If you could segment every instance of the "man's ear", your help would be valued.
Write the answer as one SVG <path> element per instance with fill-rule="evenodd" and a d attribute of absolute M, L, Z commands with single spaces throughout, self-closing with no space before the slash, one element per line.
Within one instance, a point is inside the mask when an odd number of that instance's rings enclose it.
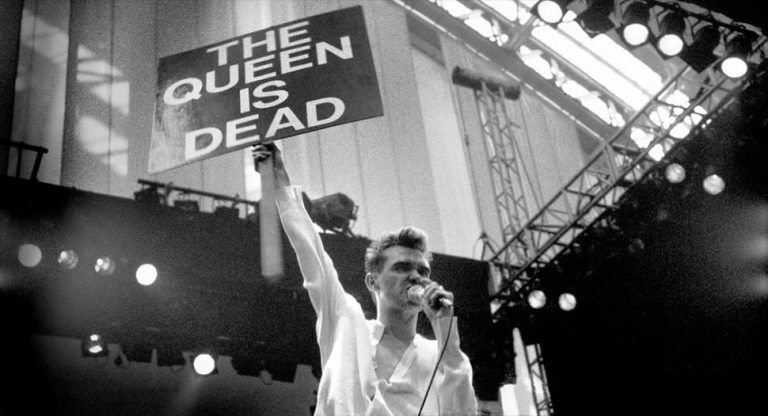
<path fill-rule="evenodd" d="M 370 291 L 378 290 L 379 289 L 377 279 L 377 275 L 374 273 L 367 273 L 365 277 L 365 282 L 368 289 Z"/>

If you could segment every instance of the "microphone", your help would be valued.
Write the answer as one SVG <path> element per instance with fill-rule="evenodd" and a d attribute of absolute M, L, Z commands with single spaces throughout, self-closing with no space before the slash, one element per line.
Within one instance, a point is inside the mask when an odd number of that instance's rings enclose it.
<path fill-rule="evenodd" d="M 408 297 L 412 302 L 420 304 L 423 302 L 423 297 L 425 291 L 423 287 L 418 285 L 414 285 L 408 289 Z M 442 306 L 447 308 L 453 306 L 452 302 L 448 299 L 441 295 L 440 294 L 430 306 L 434 309 L 440 309 Z"/>

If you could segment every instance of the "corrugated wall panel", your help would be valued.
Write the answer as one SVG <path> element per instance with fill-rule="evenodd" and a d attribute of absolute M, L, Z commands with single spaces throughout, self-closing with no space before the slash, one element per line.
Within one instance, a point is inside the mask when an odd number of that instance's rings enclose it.
<path fill-rule="evenodd" d="M 49 152 L 44 156 L 38 175 L 40 181 L 59 184 L 61 180 L 62 136 L 64 116 L 65 89 L 67 74 L 67 50 L 69 42 L 69 1 L 41 0 L 29 0 L 24 3 L 22 14 L 19 51 L 11 133 L 11 140 L 45 147 Z M 28 178 L 33 166 L 33 154 L 23 154 L 25 159 L 21 166 L 22 177 Z M 15 151 L 10 151 L 10 172 L 15 172 L 17 157 Z"/>
<path fill-rule="evenodd" d="M 149 141 L 153 118 L 154 88 L 156 73 L 156 61 L 154 57 L 156 53 L 155 35 L 156 29 L 156 6 L 153 1 L 141 1 L 123 2 L 119 1 L 114 3 L 114 36 L 113 65 L 115 73 L 112 85 L 111 128 L 113 135 L 121 137 L 125 142 L 112 142 L 110 164 L 120 168 L 111 170 L 111 195 L 130 196 L 139 188 L 137 178 L 150 179 L 146 173 L 149 150 Z"/>
<path fill-rule="evenodd" d="M 518 100 L 506 102 L 510 120 L 516 126 L 513 130 L 520 152 L 520 160 L 529 174 L 523 176 L 523 190 L 515 189 L 516 195 L 523 194 L 526 200 L 528 215 L 535 215 L 543 203 L 547 202 L 584 164 L 585 156 L 580 146 L 575 123 L 557 110 L 543 102 L 526 88 L 522 88 L 522 94 Z M 488 161 L 484 146 L 480 119 L 473 93 L 467 87 L 454 86 L 461 114 L 461 124 L 468 139 L 467 148 L 482 228 L 496 245 L 502 243 L 500 220 L 496 212 L 495 193 L 492 184 Z M 441 35 L 447 71 L 457 66 L 491 76 L 502 77 L 499 67 L 477 56 L 453 39 Z"/>
<path fill-rule="evenodd" d="M 86 0 L 72 1 L 71 9 L 69 60 L 68 67 L 62 166 L 62 184 L 101 193 L 110 193 L 109 179 L 110 175 L 109 157 L 112 131 L 110 129 L 112 113 L 110 107 L 113 51 L 112 24 L 113 19 L 112 1 Z"/>
<path fill-rule="evenodd" d="M 481 233 L 462 137 L 458 122 L 458 115 L 454 109 L 450 76 L 446 68 L 418 50 L 412 49 L 412 55 L 416 73 L 417 84 L 426 133 L 426 140 L 429 150 L 428 161 L 432 169 L 434 181 L 434 192 L 438 207 L 437 213 L 441 224 L 441 233 L 444 238 L 444 253 L 467 257 L 473 257 L 473 249 Z"/>

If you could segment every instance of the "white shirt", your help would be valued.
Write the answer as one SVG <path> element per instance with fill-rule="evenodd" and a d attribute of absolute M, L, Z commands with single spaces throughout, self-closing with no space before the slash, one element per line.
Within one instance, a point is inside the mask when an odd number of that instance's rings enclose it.
<path fill-rule="evenodd" d="M 417 416 L 449 326 L 451 328 L 447 346 L 422 412 L 423 416 L 471 416 L 477 414 L 477 404 L 472 383 L 472 370 L 468 358 L 461 352 L 455 318 L 442 318 L 432 323 L 437 341 L 427 339 L 417 334 L 410 346 L 406 349 L 389 380 L 379 379 L 374 368 L 374 355 L 385 328 L 379 321 L 367 321 L 357 300 L 344 291 L 332 262 L 324 249 L 320 238 L 303 206 L 300 189 L 296 185 L 277 190 L 277 203 L 284 229 L 296 253 L 309 296 L 317 315 L 316 332 L 321 355 L 322 375 L 319 385 L 315 416 Z"/>

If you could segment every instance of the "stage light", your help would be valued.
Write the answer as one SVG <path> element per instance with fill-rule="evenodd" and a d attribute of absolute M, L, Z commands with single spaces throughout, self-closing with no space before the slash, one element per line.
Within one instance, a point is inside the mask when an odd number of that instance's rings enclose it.
<path fill-rule="evenodd" d="M 682 50 L 679 57 L 697 72 L 702 72 L 718 59 L 713 52 L 720 42 L 720 30 L 714 25 L 705 25 L 696 30 L 693 37 L 693 42 Z"/>
<path fill-rule="evenodd" d="M 596 36 L 614 28 L 614 24 L 611 20 L 609 16 L 614 9 L 614 0 L 591 0 L 587 8 L 576 17 L 576 20 L 590 37 Z"/>
<path fill-rule="evenodd" d="M 737 34 L 727 41 L 725 48 L 725 59 L 721 62 L 720 67 L 721 71 L 727 76 L 734 79 L 744 76 L 748 72 L 747 58 L 751 50 L 751 43 L 747 36 L 743 34 Z"/>
<path fill-rule="evenodd" d="M 650 32 L 647 25 L 650 18 L 650 12 L 648 6 L 644 3 L 639 1 L 630 4 L 625 11 L 623 15 L 623 25 L 621 31 L 622 37 L 626 43 L 633 47 L 641 45 L 647 41 Z"/>
<path fill-rule="evenodd" d="M 86 338 L 81 341 L 81 355 L 84 357 L 90 357 L 107 356 L 109 352 L 106 343 L 101 335 L 96 334 L 92 334 Z"/>
<path fill-rule="evenodd" d="M 725 184 L 724 180 L 721 177 L 714 173 L 710 173 L 712 174 L 707 175 L 703 181 L 703 187 L 708 194 L 714 195 L 718 195 L 724 190 Z"/>
<path fill-rule="evenodd" d="M 76 267 L 78 263 L 79 259 L 78 255 L 75 251 L 71 250 L 64 250 L 61 251 L 57 260 L 61 268 L 65 270 L 70 270 Z"/>
<path fill-rule="evenodd" d="M 659 34 L 656 46 L 660 52 L 667 57 L 677 56 L 680 53 L 685 45 L 682 37 L 685 29 L 685 21 L 682 15 L 674 11 L 670 11 L 665 14 L 659 25 Z"/>
<path fill-rule="evenodd" d="M 554 25 L 558 24 L 562 19 L 565 13 L 567 4 L 573 0 L 542 0 L 533 6 L 533 12 L 538 18 L 547 23 Z"/>
<path fill-rule="evenodd" d="M 216 360 L 212 354 L 206 353 L 202 353 L 197 355 L 192 358 L 192 364 L 194 371 L 197 375 L 205 376 L 217 373 Z"/>
<path fill-rule="evenodd" d="M 31 268 L 36 267 L 41 262 L 42 258 L 42 252 L 40 248 L 34 244 L 29 243 L 20 245 L 18 252 L 18 259 L 21 264 L 26 267 Z"/>
<path fill-rule="evenodd" d="M 199 206 L 199 202 L 195 200 L 185 199 L 181 199 L 179 200 L 175 200 L 173 206 L 182 210 L 182 211 L 191 213 L 194 212 L 199 212 L 200 210 Z"/>
<path fill-rule="evenodd" d="M 136 271 L 136 279 L 141 285 L 146 286 L 152 285 L 156 280 L 158 274 L 157 270 L 155 266 L 147 263 L 139 266 Z"/>
<path fill-rule="evenodd" d="M 308 211 L 311 219 L 318 225 L 325 230 L 329 230 L 344 233 L 349 233 L 352 221 L 357 219 L 356 214 L 358 207 L 352 199 L 343 194 L 338 193 L 316 199 L 310 201 L 305 193 L 302 195 L 304 204 Z"/>
<path fill-rule="evenodd" d="M 105 276 L 113 274 L 116 268 L 116 263 L 112 258 L 108 257 L 99 257 L 96 261 L 94 268 L 96 272 L 100 274 Z"/>
<path fill-rule="evenodd" d="M 150 186 L 141 190 L 134 192 L 134 198 L 137 202 L 150 204 L 155 205 L 159 205 L 163 202 L 163 198 L 159 192 L 157 186 Z"/>
<path fill-rule="evenodd" d="M 546 296 L 544 292 L 538 289 L 537 289 L 530 292 L 527 299 L 530 306 L 534 309 L 539 309 L 546 305 Z"/>
<path fill-rule="evenodd" d="M 576 306 L 576 298 L 572 293 L 565 292 L 560 295 L 558 299 L 558 304 L 561 310 L 566 311 L 572 311 Z"/>
<path fill-rule="evenodd" d="M 681 165 L 677 163 L 671 163 L 665 167 L 665 176 L 667 180 L 671 183 L 676 184 L 681 182 L 685 179 L 686 175 L 685 168 Z"/>

